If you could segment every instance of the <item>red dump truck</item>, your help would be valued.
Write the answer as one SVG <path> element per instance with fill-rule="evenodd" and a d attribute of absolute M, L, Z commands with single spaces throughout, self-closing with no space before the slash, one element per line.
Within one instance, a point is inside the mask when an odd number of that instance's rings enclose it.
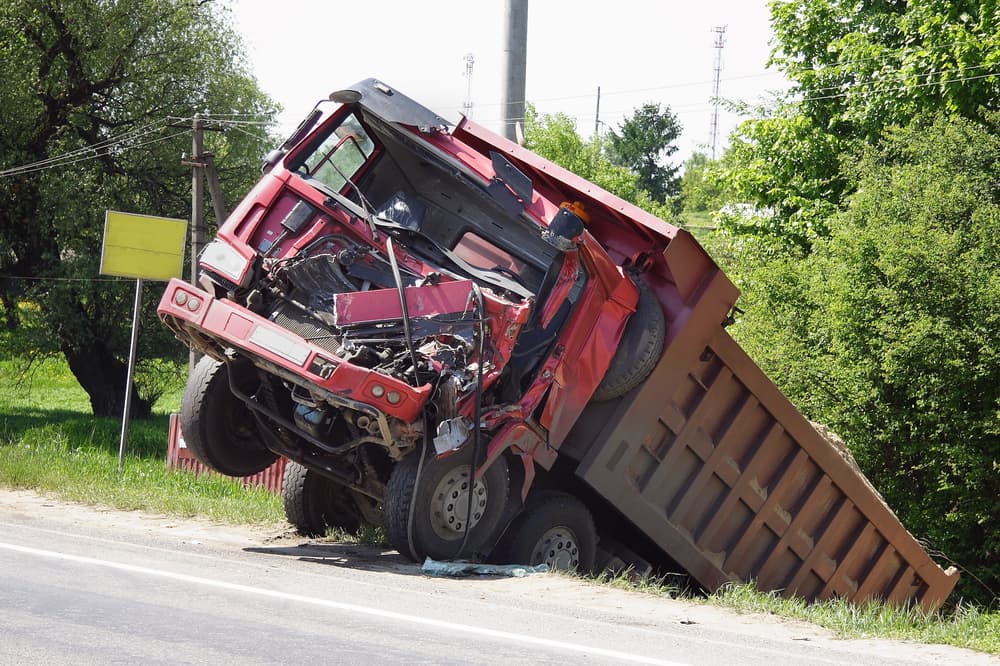
<path fill-rule="evenodd" d="M 159 317 L 190 348 L 205 355 L 189 376 L 180 423 L 189 449 L 207 466 L 234 477 L 255 474 L 285 456 L 284 501 L 289 520 L 304 534 L 382 523 L 392 544 L 413 560 L 475 558 L 584 570 L 613 561 L 680 566 L 708 590 L 738 579 L 812 599 L 877 597 L 934 608 L 948 596 L 958 577 L 935 564 L 847 460 L 801 416 L 725 331 L 739 292 L 692 236 L 466 119 L 454 125 L 381 81 L 370 78 L 319 103 L 288 140 L 266 158 L 263 176 L 202 252 L 197 286 L 173 279 L 159 303 Z"/>

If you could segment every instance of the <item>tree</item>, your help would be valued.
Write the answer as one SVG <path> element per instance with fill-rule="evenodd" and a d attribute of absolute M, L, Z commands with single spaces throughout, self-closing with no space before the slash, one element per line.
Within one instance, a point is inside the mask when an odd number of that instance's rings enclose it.
<path fill-rule="evenodd" d="M 227 26 L 223 10 L 210 3 L 151 0 L 11 0 L 0 7 L 0 106 L 5 120 L 0 146 L 0 294 L 7 328 L 21 325 L 18 302 L 31 301 L 49 333 L 48 347 L 61 352 L 88 395 L 96 415 L 120 415 L 124 394 L 131 285 L 97 279 L 104 209 L 112 208 L 187 219 L 190 209 L 190 171 L 179 163 L 181 153 L 190 149 L 190 134 L 173 126 L 173 116 L 182 121 L 195 113 L 252 114 L 267 122 L 276 110 L 244 68 L 240 41 Z M 244 191 L 254 179 L 265 136 L 262 126 L 250 125 L 238 132 L 212 136 L 208 143 L 222 169 L 223 183 L 234 191 Z M 167 337 L 157 325 L 143 336 L 148 348 Z M 150 402 L 135 395 L 136 414 L 148 412 Z"/>
<path fill-rule="evenodd" d="M 841 170 L 842 155 L 855 149 L 853 142 L 821 128 L 812 119 L 798 111 L 796 105 L 780 106 L 777 112 L 767 116 L 746 121 L 735 132 L 717 170 L 709 176 L 713 185 L 725 192 L 729 201 L 747 205 L 729 208 L 720 218 L 722 228 L 737 236 L 754 236 L 767 240 L 769 246 L 777 251 L 798 254 L 809 251 L 815 239 L 827 237 L 828 231 L 827 219 L 835 212 L 849 184 Z"/>
<path fill-rule="evenodd" d="M 715 167 L 715 162 L 702 152 L 695 152 L 684 164 L 684 170 L 681 179 L 681 198 L 685 212 L 702 212 L 717 211 L 721 206 L 721 191 L 715 181 L 709 180 L 706 174 L 711 169 Z"/>
<path fill-rule="evenodd" d="M 735 132 L 717 179 L 732 201 L 744 203 L 746 214 L 729 216 L 722 224 L 734 234 L 768 237 L 794 252 L 809 252 L 814 238 L 827 234 L 825 220 L 854 189 L 841 165 L 852 163 L 865 146 L 879 142 L 886 127 L 903 126 L 921 114 L 943 112 L 960 118 L 983 119 L 983 109 L 994 109 L 1000 101 L 1000 15 L 993 0 L 947 0 L 864 2 L 841 0 L 789 0 L 771 3 L 775 45 L 771 60 L 794 85 L 769 111 L 744 122 Z"/>
<path fill-rule="evenodd" d="M 904 125 L 919 114 L 941 111 L 972 119 L 981 118 L 981 109 L 995 108 L 1000 99 L 1000 78 L 994 74 L 1000 61 L 1000 15 L 994 0 L 925 0 L 921 2 L 859 2 L 844 0 L 796 0 L 772 3 L 772 20 L 777 46 L 771 60 L 792 80 L 803 105 L 801 110 L 819 126 L 842 135 L 847 134 L 869 141 L 877 141 L 886 126 Z"/>
<path fill-rule="evenodd" d="M 961 594 L 987 602 L 1000 592 L 1000 293 L 1000 205 L 995 189 L 1000 177 L 1000 116 L 977 122 L 941 113 L 887 133 L 882 147 L 868 149 L 850 172 L 857 187 L 842 212 L 830 217 L 828 238 L 817 240 L 811 254 L 803 258 L 781 257 L 762 261 L 752 242 L 743 248 L 737 267 L 747 313 L 733 330 L 741 343 L 804 412 L 840 432 L 868 476 L 911 531 L 971 571 L 962 581 Z"/>
<path fill-rule="evenodd" d="M 667 165 L 664 161 L 676 152 L 677 148 L 674 144 L 682 129 L 680 123 L 667 106 L 662 108 L 659 104 L 647 103 L 635 110 L 633 114 L 622 122 L 617 132 L 609 132 L 607 150 L 611 163 L 630 169 L 637 176 L 639 187 L 647 192 L 656 201 L 666 203 L 680 194 L 680 179 L 677 173 L 680 167 Z"/>
<path fill-rule="evenodd" d="M 526 147 L 553 162 L 634 204 L 639 201 L 640 193 L 636 176 L 627 169 L 613 164 L 601 152 L 599 145 L 594 141 L 584 141 L 577 132 L 575 123 L 570 117 L 560 113 L 538 115 L 530 104 L 527 109 L 525 131 Z"/>

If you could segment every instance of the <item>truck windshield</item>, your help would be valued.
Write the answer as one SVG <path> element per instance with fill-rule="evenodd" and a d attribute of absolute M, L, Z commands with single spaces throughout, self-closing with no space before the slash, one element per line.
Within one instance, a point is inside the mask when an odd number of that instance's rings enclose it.
<path fill-rule="evenodd" d="M 352 179 L 375 149 L 375 144 L 356 118 L 352 114 L 325 136 L 321 136 L 312 142 L 312 148 L 300 154 L 289 164 L 289 168 L 302 176 L 318 180 L 329 189 L 335 192 L 341 191 L 348 179 Z"/>

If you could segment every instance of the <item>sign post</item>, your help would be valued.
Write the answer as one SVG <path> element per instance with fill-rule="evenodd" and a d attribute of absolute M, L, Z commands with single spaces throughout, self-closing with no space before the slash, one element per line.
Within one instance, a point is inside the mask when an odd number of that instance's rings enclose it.
<path fill-rule="evenodd" d="M 118 212 L 108 210 L 106 214 L 100 274 L 136 278 L 136 286 L 132 327 L 119 452 L 118 469 L 120 474 L 123 470 L 129 422 L 142 299 L 143 280 L 168 280 L 182 275 L 184 249 L 187 221 L 178 219 L 157 217 Z"/>

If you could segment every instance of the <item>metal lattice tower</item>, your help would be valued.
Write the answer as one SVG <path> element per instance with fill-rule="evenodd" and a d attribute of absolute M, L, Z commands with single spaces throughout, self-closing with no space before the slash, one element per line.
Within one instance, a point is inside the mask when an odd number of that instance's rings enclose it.
<path fill-rule="evenodd" d="M 714 67 L 714 80 L 712 98 L 713 111 L 711 120 L 710 135 L 711 155 L 714 160 L 716 157 L 716 153 L 718 133 L 718 121 L 720 98 L 720 90 L 722 63 L 722 50 L 725 45 L 725 34 L 727 26 L 713 26 L 712 31 L 716 34 L 714 45 L 716 52 Z"/>
<path fill-rule="evenodd" d="M 463 115 L 468 118 L 471 118 L 473 105 L 471 94 L 471 90 L 472 76 L 474 64 L 474 55 L 471 53 L 467 53 L 464 57 L 465 67 L 465 71 L 464 75 L 467 79 L 467 92 L 465 101 L 463 105 Z"/>

